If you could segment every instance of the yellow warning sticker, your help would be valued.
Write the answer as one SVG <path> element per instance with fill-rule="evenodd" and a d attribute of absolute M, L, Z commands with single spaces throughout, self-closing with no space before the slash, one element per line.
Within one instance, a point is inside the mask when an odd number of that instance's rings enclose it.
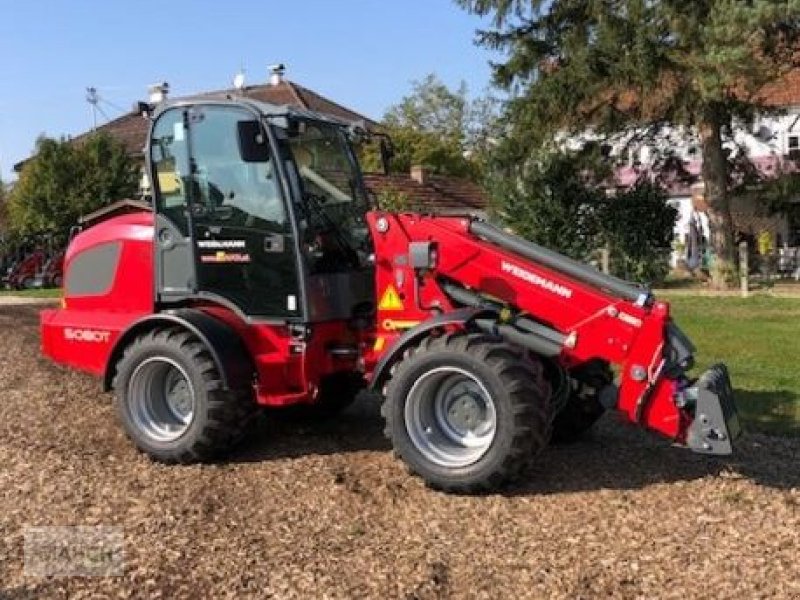
<path fill-rule="evenodd" d="M 403 310 L 404 308 L 402 301 L 397 291 L 394 286 L 390 284 L 383 293 L 378 306 L 380 310 Z"/>

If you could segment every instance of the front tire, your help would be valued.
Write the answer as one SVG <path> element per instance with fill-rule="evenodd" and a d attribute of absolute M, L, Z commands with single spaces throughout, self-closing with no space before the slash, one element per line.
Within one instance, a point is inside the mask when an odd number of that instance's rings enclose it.
<path fill-rule="evenodd" d="M 409 356 L 400 362 L 387 386 L 382 412 L 386 422 L 386 432 L 395 450 L 412 472 L 420 476 L 431 487 L 449 492 L 470 493 L 493 490 L 518 476 L 536 454 L 547 446 L 549 434 L 549 387 L 545 380 L 541 363 L 525 354 L 522 350 L 480 334 L 450 335 L 428 338 Z"/>
<path fill-rule="evenodd" d="M 149 331 L 135 339 L 126 349 L 118 364 L 114 383 L 116 412 L 123 429 L 139 450 L 163 463 L 189 463 L 210 460 L 227 451 L 242 438 L 257 409 L 250 392 L 223 390 L 222 378 L 207 348 L 190 333 L 178 327 Z"/>
<path fill-rule="evenodd" d="M 605 413 L 605 409 L 599 399 L 601 391 L 615 380 L 612 371 L 606 361 L 594 360 L 583 365 L 568 375 L 570 388 L 569 395 L 563 409 L 556 416 L 553 423 L 552 439 L 554 443 L 565 444 L 577 441 L 583 437 Z"/>

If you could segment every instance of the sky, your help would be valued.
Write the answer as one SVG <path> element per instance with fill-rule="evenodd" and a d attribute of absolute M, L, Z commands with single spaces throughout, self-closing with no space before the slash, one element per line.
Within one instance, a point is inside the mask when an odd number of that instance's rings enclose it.
<path fill-rule="evenodd" d="M 85 98 L 87 86 L 97 87 L 103 110 L 111 119 L 130 109 L 135 101 L 147 99 L 147 85 L 161 81 L 169 82 L 173 96 L 230 87 L 233 76 L 243 67 L 248 85 L 263 83 L 268 79 L 268 64 L 285 63 L 288 78 L 374 119 L 380 118 L 386 109 L 411 91 L 411 82 L 434 72 L 452 88 L 464 80 L 472 94 L 483 93 L 490 82 L 489 51 L 474 45 L 475 31 L 487 23 L 461 9 L 451 0 L 138 0 L 0 0 L 0 175 L 5 182 L 13 178 L 12 165 L 30 155 L 38 135 L 75 135 L 92 127 L 91 109 Z"/>

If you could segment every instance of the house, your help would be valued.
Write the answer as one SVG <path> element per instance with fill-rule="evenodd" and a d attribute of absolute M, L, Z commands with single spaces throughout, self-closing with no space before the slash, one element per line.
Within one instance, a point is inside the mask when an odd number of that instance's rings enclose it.
<path fill-rule="evenodd" d="M 277 105 L 287 105 L 328 115 L 347 121 L 356 122 L 364 122 L 368 128 L 377 127 L 377 123 L 370 119 L 282 76 L 283 71 L 274 71 L 270 81 L 265 84 L 207 92 L 199 95 L 213 97 L 240 96 Z M 81 139 L 95 132 L 105 132 L 121 142 L 132 156 L 143 160 L 143 152 L 146 145 L 149 123 L 137 110 L 132 111 L 100 126 L 94 131 L 86 132 L 72 139 L 73 143 L 80 143 Z M 169 88 L 167 84 L 161 84 L 150 88 L 150 101 L 164 101 Z M 26 160 L 14 165 L 14 171 L 20 171 Z"/>
<path fill-rule="evenodd" d="M 777 81 L 764 87 L 759 93 L 758 100 L 771 110 L 760 115 L 751 123 L 735 123 L 733 139 L 725 143 L 726 150 L 733 154 L 744 151 L 750 162 L 765 179 L 774 178 L 786 173 L 797 172 L 800 162 L 800 69 L 794 69 Z M 704 212 L 704 193 L 701 178 L 702 163 L 698 139 L 692 133 L 667 127 L 657 144 L 631 144 L 634 132 L 630 132 L 613 141 L 608 149 L 608 156 L 616 161 L 615 184 L 623 188 L 631 185 L 651 168 L 660 150 L 668 147 L 673 154 L 682 160 L 685 171 L 696 179 L 694 183 L 675 179 L 668 187 L 669 203 L 677 209 L 679 214 L 675 229 L 676 245 L 682 248 L 689 233 L 692 220 L 701 224 L 704 234 L 708 237 L 708 224 Z M 745 194 L 731 198 L 731 210 L 736 232 L 743 237 L 757 236 L 761 231 L 769 231 L 778 247 L 785 245 L 800 245 L 800 198 L 797 209 L 785 214 L 771 213 L 756 187 Z M 590 134 L 583 138 L 569 141 L 568 145 L 582 144 L 592 138 Z"/>
<path fill-rule="evenodd" d="M 448 213 L 470 213 L 483 214 L 488 203 L 485 192 L 474 183 L 456 178 L 432 174 L 422 167 L 415 167 L 407 174 L 366 173 L 364 178 L 368 192 L 376 196 L 388 193 L 396 193 L 408 198 L 410 204 L 433 212 Z M 216 96 L 242 96 L 277 105 L 287 105 L 331 116 L 348 122 L 362 122 L 370 131 L 380 128 L 377 122 L 310 89 L 286 78 L 282 67 L 274 68 L 268 82 L 264 84 L 209 92 L 199 95 Z M 105 132 L 123 143 L 130 155 L 143 162 L 149 126 L 149 122 L 135 110 L 98 127 L 96 131 Z M 164 84 L 151 87 L 151 101 L 162 101 L 169 87 Z M 128 208 L 130 201 L 113 204 L 115 210 Z M 78 143 L 93 132 L 87 132 L 76 137 L 71 141 Z M 18 172 L 24 165 L 24 160 L 13 167 Z M 94 214 L 83 217 L 90 221 Z M 143 179 L 145 191 L 148 186 L 147 181 Z"/>
<path fill-rule="evenodd" d="M 100 222 L 111 218 L 128 214 L 135 213 L 150 209 L 150 203 L 141 200 L 127 199 L 122 199 L 102 207 L 90 213 L 83 215 L 79 220 L 79 224 L 84 227 L 90 227 Z"/>
<path fill-rule="evenodd" d="M 374 173 L 364 173 L 365 188 L 374 196 L 379 199 L 386 194 L 396 194 L 406 201 L 409 210 L 447 215 L 457 215 L 470 214 L 478 216 L 485 216 L 489 205 L 489 199 L 484 189 L 472 181 L 449 176 L 435 174 L 421 166 L 413 166 L 408 174 L 393 173 L 389 175 Z"/>

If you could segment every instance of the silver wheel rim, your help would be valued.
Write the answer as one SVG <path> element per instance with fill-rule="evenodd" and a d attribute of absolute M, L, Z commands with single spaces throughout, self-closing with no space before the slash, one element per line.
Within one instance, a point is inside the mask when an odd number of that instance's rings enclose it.
<path fill-rule="evenodd" d="M 404 418 L 407 432 L 413 444 L 426 459 L 440 466 L 451 468 L 465 467 L 475 463 L 485 455 L 495 438 L 497 420 L 494 402 L 484 384 L 471 373 L 456 367 L 439 367 L 423 374 L 413 385 L 408 395 L 404 409 Z"/>
<path fill-rule="evenodd" d="M 191 425 L 195 410 L 195 392 L 186 371 L 175 361 L 166 357 L 153 357 L 145 360 L 137 366 L 130 378 L 127 391 L 127 401 L 129 413 L 135 426 L 148 437 L 158 442 L 172 442 L 181 437 Z"/>

